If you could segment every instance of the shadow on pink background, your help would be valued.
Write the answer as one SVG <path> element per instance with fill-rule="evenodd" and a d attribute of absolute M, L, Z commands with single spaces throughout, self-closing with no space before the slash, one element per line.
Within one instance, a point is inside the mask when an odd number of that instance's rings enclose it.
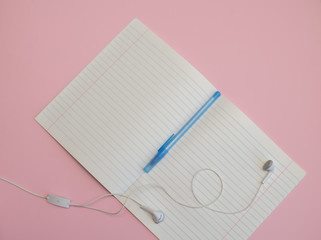
<path fill-rule="evenodd" d="M 67 197 L 76 202 L 83 202 L 106 192 L 49 134 L 39 126 L 33 118 L 114 38 L 135 16 L 190 62 L 202 73 L 227 97 L 241 109 L 296 162 L 307 172 L 307 176 L 271 215 L 251 237 L 251 239 L 315 239 L 320 236 L 321 192 L 321 32 L 321 4 L 319 0 L 303 1 L 292 0 L 286 1 L 199 1 L 126 1 L 122 0 L 112 1 L 17 1 L 1 0 L 0 5 L 0 105 L 1 110 L 0 127 L 0 175 L 43 195 L 51 193 Z M 33 197 L 0 180 L 0 239 L 79 239 L 156 239 L 128 210 L 117 216 L 110 216 L 84 209 L 72 208 L 68 210 L 49 205 L 42 199 Z M 99 202 L 96 206 L 112 210 L 120 206 L 116 200 L 110 199 Z"/>

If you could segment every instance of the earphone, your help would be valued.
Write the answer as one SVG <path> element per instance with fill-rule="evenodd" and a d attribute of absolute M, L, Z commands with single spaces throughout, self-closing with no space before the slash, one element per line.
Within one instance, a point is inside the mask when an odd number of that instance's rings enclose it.
<path fill-rule="evenodd" d="M 268 173 L 264 179 L 262 180 L 262 184 L 263 184 L 271 177 L 274 172 L 275 167 L 273 162 L 272 160 L 268 160 L 263 166 L 263 170 L 268 171 Z"/>
<path fill-rule="evenodd" d="M 141 210 L 142 209 L 147 212 L 151 214 L 153 221 L 157 224 L 163 221 L 165 216 L 165 215 L 162 211 L 158 210 L 154 210 L 149 207 L 145 206 L 141 206 Z"/>
<path fill-rule="evenodd" d="M 219 174 L 212 169 L 204 168 L 199 170 L 195 172 L 192 178 L 191 185 L 191 190 L 194 198 L 198 203 L 198 205 L 188 205 L 184 203 L 178 201 L 171 196 L 162 186 L 158 185 L 144 185 L 135 189 L 132 193 L 128 195 L 120 194 L 115 193 L 105 194 L 94 199 L 88 202 L 83 204 L 79 204 L 71 203 L 70 200 L 62 197 L 51 194 L 49 194 L 46 196 L 34 193 L 7 179 L 0 177 L 0 179 L 9 183 L 35 196 L 46 199 L 48 203 L 65 208 L 69 208 L 69 206 L 82 207 L 98 211 L 112 215 L 116 215 L 120 213 L 124 208 L 126 204 L 128 199 L 134 202 L 140 206 L 140 208 L 151 215 L 153 221 L 157 224 L 163 221 L 165 217 L 165 213 L 160 210 L 155 210 L 149 207 L 142 204 L 130 196 L 136 191 L 141 188 L 144 187 L 156 188 L 161 190 L 172 200 L 176 203 L 182 206 L 195 209 L 200 208 L 205 208 L 209 210 L 217 213 L 226 214 L 236 214 L 244 211 L 249 208 L 255 199 L 262 185 L 265 184 L 274 172 L 275 168 L 274 162 L 272 160 L 268 160 L 263 166 L 262 169 L 268 172 L 261 182 L 256 192 L 247 206 L 237 211 L 229 212 L 225 212 L 208 207 L 219 199 L 223 191 L 223 182 Z M 213 200 L 206 204 L 201 203 L 201 202 L 197 197 L 194 190 L 194 180 L 197 175 L 203 171 L 212 171 L 218 178 L 220 182 L 221 187 L 218 196 Z M 110 197 L 108 196 L 124 197 L 125 201 L 122 203 L 122 207 L 116 212 L 110 212 L 100 209 L 87 206 L 104 197 Z"/>

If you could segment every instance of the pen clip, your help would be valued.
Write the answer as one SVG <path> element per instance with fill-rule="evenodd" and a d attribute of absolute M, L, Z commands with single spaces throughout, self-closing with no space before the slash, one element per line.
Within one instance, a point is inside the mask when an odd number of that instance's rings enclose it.
<path fill-rule="evenodd" d="M 167 146 L 170 142 L 174 136 L 176 134 L 172 134 L 164 144 L 159 148 L 158 152 L 162 152 Z"/>

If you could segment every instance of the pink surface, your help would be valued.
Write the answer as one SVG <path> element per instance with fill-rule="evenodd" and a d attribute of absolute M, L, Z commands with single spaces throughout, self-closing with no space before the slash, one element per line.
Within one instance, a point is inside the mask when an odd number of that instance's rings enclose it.
<path fill-rule="evenodd" d="M 33 119 L 135 16 L 139 19 L 202 72 L 219 90 L 239 107 L 260 127 L 295 161 L 306 170 L 307 176 L 271 215 L 251 237 L 251 239 L 316 239 L 319 235 L 321 207 L 321 171 L 321 94 L 321 4 L 319 0 L 309 1 L 253 1 L 129 1 L 8 1 L 1 0 L 0 5 L 0 106 L 1 110 L 0 127 L 0 175 L 43 195 L 51 193 L 67 197 L 76 202 L 82 202 L 107 192 Z M 0 180 L 0 239 L 142 239 L 156 239 L 128 210 L 117 216 L 110 216 L 79 208 L 63 209 L 49 205 L 42 199 L 34 197 Z M 110 199 L 99 202 L 96 206 L 112 209 L 119 207 L 118 201 Z"/>

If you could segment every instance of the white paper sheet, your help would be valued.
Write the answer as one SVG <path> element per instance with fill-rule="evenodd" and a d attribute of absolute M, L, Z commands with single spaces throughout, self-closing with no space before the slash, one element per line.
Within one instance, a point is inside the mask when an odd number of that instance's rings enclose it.
<path fill-rule="evenodd" d="M 131 202 L 126 207 L 158 237 L 164 239 L 245 239 L 253 232 L 304 176 L 304 172 L 267 137 L 239 110 L 225 98 L 221 97 L 155 168 L 147 175 L 142 169 L 156 153 L 159 148 L 173 133 L 177 132 L 216 90 L 200 73 L 139 21 L 135 19 L 38 115 L 35 119 L 102 184 L 111 192 L 124 192 L 129 193 L 140 185 L 156 183 L 161 185 L 178 200 L 195 206 L 190 189 L 191 177 L 196 170 L 203 168 L 211 168 L 219 173 L 224 183 L 223 195 L 212 207 L 224 211 L 234 211 L 246 206 L 255 192 L 266 172 L 261 169 L 266 159 L 272 159 L 276 165 L 275 173 L 266 185 L 261 188 L 257 198 L 250 208 L 239 214 L 229 215 L 214 213 L 204 209 L 188 209 L 175 204 L 160 191 L 152 190 L 136 192 L 133 196 L 141 202 L 152 207 L 162 209 L 166 214 L 166 220 L 160 224 L 154 224 L 148 215 Z M 205 202 L 215 197 L 220 186 L 217 178 L 207 171 L 198 176 L 196 194 Z"/>

